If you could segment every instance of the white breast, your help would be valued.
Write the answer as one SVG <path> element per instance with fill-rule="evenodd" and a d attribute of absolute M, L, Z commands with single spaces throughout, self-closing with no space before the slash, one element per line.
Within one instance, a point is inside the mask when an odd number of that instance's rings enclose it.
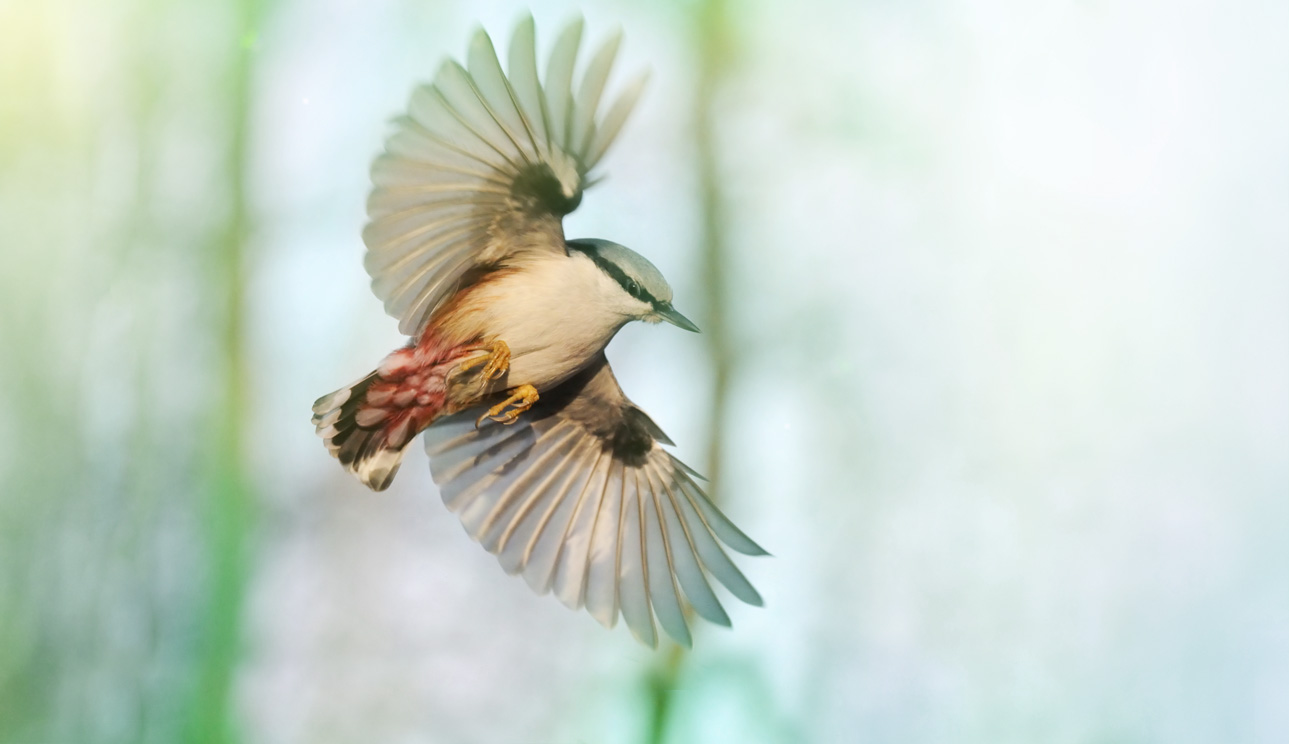
<path fill-rule="evenodd" d="M 629 318 L 622 313 L 615 295 L 620 294 L 615 283 L 581 253 L 574 252 L 572 256 L 555 255 L 539 258 L 488 286 L 482 307 L 488 334 L 508 343 L 512 355 L 509 373 L 500 381 L 506 388 L 530 383 L 540 391 L 548 390 L 581 369 L 600 353 Z"/>

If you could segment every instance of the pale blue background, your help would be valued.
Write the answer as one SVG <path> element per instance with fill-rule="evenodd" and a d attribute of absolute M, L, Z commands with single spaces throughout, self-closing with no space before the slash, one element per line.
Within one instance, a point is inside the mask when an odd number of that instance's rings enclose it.
<path fill-rule="evenodd" d="M 702 627 L 681 671 L 668 742 L 1283 742 L 1289 738 L 1289 5 L 1279 2 L 812 2 L 730 4 L 737 53 L 714 109 L 727 207 L 736 363 L 728 421 L 706 420 L 712 384 L 703 339 L 665 327 L 628 327 L 609 350 L 622 384 L 699 466 L 713 430 L 726 441 L 721 492 L 728 513 L 775 556 L 740 561 L 767 599 L 763 610 L 730 602 L 733 631 Z M 410 92 L 482 22 L 503 49 L 520 9 L 509 3 L 276 1 L 248 34 L 221 4 L 191 0 L 4 2 L 0 7 L 0 331 L 0 606 L 0 735 L 6 742 L 173 742 L 181 734 L 204 642 L 199 608 L 215 560 L 202 541 L 203 400 L 217 372 L 202 254 L 228 212 L 225 70 L 244 42 L 252 51 L 247 192 L 252 227 L 246 283 L 252 405 L 246 457 L 258 491 L 230 705 L 245 742 L 638 742 L 646 727 L 646 681 L 663 657 L 506 577 L 440 504 L 418 450 L 388 493 L 370 494 L 326 456 L 307 419 L 312 399 L 362 374 L 403 340 L 368 291 L 360 260 L 368 164 Z M 692 3 L 605 2 L 583 7 L 592 40 L 620 24 L 627 33 L 619 73 L 652 68 L 648 92 L 567 232 L 621 241 L 649 256 L 672 281 L 680 310 L 701 306 L 693 105 L 697 40 Z M 577 5 L 534 2 L 542 49 Z"/>

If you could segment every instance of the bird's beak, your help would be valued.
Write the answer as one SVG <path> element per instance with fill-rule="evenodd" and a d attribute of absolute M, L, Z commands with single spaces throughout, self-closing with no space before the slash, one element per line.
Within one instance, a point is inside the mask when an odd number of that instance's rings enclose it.
<path fill-rule="evenodd" d="M 674 325 L 685 330 L 693 332 L 699 332 L 699 328 L 691 321 L 680 313 L 668 302 L 666 303 L 659 303 L 656 307 L 656 312 L 661 318 Z"/>

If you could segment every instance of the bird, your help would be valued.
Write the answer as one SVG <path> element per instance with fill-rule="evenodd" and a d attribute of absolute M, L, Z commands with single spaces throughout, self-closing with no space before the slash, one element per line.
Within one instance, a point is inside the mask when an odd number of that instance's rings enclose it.
<path fill-rule="evenodd" d="M 612 629 L 620 615 L 637 640 L 657 648 L 658 626 L 677 643 L 691 648 L 690 613 L 727 627 L 732 623 L 708 579 L 713 577 L 739 600 L 760 607 L 763 599 L 725 551 L 764 556 L 767 552 L 732 523 L 704 493 L 703 478 L 664 448 L 675 444 L 620 388 L 604 352 L 611 339 L 628 322 L 668 323 L 691 332 L 699 328 L 674 308 L 672 287 L 649 259 L 622 245 L 603 239 L 565 239 L 562 218 L 579 206 L 597 165 L 620 133 L 649 76 L 634 75 L 606 108 L 601 104 L 622 36 L 619 30 L 595 50 L 574 83 L 584 23 L 576 18 L 557 35 L 541 80 L 537 68 L 535 23 L 529 14 L 520 20 L 511 38 L 505 71 L 485 29 L 474 32 L 464 65 L 448 58 L 430 83 L 417 86 L 372 165 L 363 261 L 374 293 L 410 340 L 356 382 L 319 398 L 313 407 L 315 431 L 342 466 L 375 492 L 389 488 L 409 443 L 422 431 L 433 480 L 469 535 L 540 594 L 549 593 Z"/>

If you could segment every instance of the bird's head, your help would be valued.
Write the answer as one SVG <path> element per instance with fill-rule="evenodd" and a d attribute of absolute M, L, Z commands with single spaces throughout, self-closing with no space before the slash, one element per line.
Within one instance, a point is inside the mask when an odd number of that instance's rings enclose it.
<path fill-rule="evenodd" d="M 686 330 L 698 332 L 698 326 L 674 309 L 671 302 L 673 293 L 666 280 L 654 265 L 641 255 L 619 244 L 599 239 L 580 239 L 567 242 L 569 250 L 581 253 L 591 260 L 605 276 L 602 282 L 605 299 L 620 313 L 629 320 L 641 320 L 652 323 L 666 321 Z"/>

